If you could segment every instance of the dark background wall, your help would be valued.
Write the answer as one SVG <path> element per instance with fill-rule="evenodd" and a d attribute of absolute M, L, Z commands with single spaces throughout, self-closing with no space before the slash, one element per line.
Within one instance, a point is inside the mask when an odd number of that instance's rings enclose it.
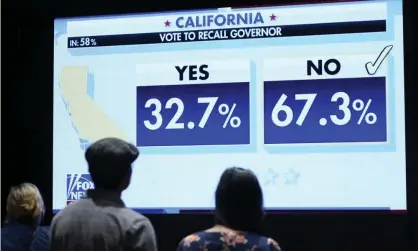
<path fill-rule="evenodd" d="M 49 0 L 28 1 L 24 0 L 9 0 L 2 3 L 2 95 L 2 201 L 4 206 L 9 186 L 25 181 L 33 182 L 39 187 L 49 208 L 52 204 L 52 98 L 53 40 L 53 18 L 59 16 L 66 16 L 132 13 L 146 11 L 205 8 L 228 6 L 238 6 L 260 4 L 254 1 L 230 1 L 226 4 L 219 1 L 176 1 L 152 2 L 120 0 L 116 1 L 106 0 L 77 0 L 73 1 Z M 335 213 L 327 212 L 303 213 L 299 212 L 271 215 L 267 216 L 265 224 L 266 233 L 279 241 L 284 250 L 309 250 L 368 251 L 372 250 L 389 251 L 418 250 L 417 214 L 418 210 L 417 173 L 417 160 L 416 156 L 418 143 L 416 118 L 418 114 L 417 87 L 418 72 L 417 55 L 417 20 L 411 0 L 405 0 L 405 44 L 407 140 L 408 206 L 408 214 L 398 213 L 369 212 Z M 149 215 L 158 235 L 160 250 L 164 251 L 173 250 L 182 237 L 188 233 L 210 227 L 213 222 L 213 215 Z M 283 1 L 263 1 L 263 4 L 298 2 L 285 0 Z M 48 225 L 53 214 L 49 209 L 44 222 Z M 2 222 L 5 211 L 2 207 Z"/>

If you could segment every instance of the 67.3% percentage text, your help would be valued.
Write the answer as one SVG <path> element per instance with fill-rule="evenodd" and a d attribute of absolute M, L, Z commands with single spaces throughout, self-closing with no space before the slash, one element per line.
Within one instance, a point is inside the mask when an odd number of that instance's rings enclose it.
<path fill-rule="evenodd" d="M 338 126 L 342 126 L 348 124 L 352 118 L 352 110 L 356 112 L 360 112 L 360 115 L 357 121 L 357 125 L 361 125 L 364 121 L 371 126 L 377 122 L 378 116 L 374 113 L 369 111 L 370 106 L 372 103 L 372 99 L 368 99 L 366 103 L 361 99 L 356 99 L 351 102 L 350 97 L 346 92 L 337 92 L 332 95 L 331 100 L 332 103 L 340 103 L 338 110 L 343 113 L 341 117 L 333 114 L 329 116 L 332 123 Z M 274 125 L 278 127 L 284 127 L 289 126 L 292 122 L 294 117 L 294 113 L 291 107 L 284 102 L 289 98 L 286 94 L 282 94 L 276 103 L 271 113 L 271 119 Z M 313 104 L 317 94 L 312 93 L 310 94 L 295 94 L 294 99 L 297 101 L 306 101 L 296 121 L 297 126 L 302 126 Z M 328 120 L 324 117 L 319 120 L 319 124 L 323 126 L 327 125 Z M 280 113 L 286 116 L 279 116 Z"/>

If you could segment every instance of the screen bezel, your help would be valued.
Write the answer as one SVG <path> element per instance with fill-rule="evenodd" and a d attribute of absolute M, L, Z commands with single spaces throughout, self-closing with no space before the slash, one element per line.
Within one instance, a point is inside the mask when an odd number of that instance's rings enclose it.
<path fill-rule="evenodd" d="M 96 11 L 92 13 L 84 14 L 67 15 L 56 17 L 55 21 L 56 20 L 64 19 L 67 20 L 75 19 L 79 20 L 95 18 L 112 18 L 125 17 L 146 14 L 144 15 L 151 14 L 178 13 L 180 12 L 184 13 L 188 13 L 206 11 L 215 8 L 209 7 L 211 8 L 189 8 L 185 9 L 169 8 L 162 10 L 154 11 L 154 9 L 148 9 L 149 11 L 138 13 L 123 13 L 123 14 L 115 12 L 109 13 Z M 357 2 L 377 2 L 375 1 L 353 1 L 342 0 L 338 1 L 284 1 L 279 4 L 251 5 L 243 6 L 244 5 L 234 6 L 229 7 L 236 8 L 243 8 L 266 7 L 297 5 L 305 5 L 309 6 L 314 5 L 334 3 Z M 327 212 L 336 212 L 340 213 L 342 212 L 351 213 L 366 212 L 364 213 L 377 212 L 382 212 L 379 210 L 368 210 L 334 209 L 332 210 L 268 210 L 266 211 L 273 214 L 292 213 L 306 213 Z M 213 209 L 205 210 L 187 210 L 193 214 L 209 214 L 213 212 Z M 392 210 L 389 212 L 404 213 L 408 210 L 398 210 L 396 211 Z M 144 211 L 147 212 L 146 208 Z M 209 4 L 208 6 L 213 6 Z M 218 7 L 214 9 L 218 9 Z M 56 212 L 60 210 L 56 210 Z M 405 81 L 406 84 L 406 78 Z"/>

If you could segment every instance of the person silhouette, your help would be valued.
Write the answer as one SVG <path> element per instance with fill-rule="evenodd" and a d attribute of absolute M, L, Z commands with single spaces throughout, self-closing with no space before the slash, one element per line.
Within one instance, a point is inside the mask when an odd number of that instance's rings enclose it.
<path fill-rule="evenodd" d="M 215 194 L 215 226 L 207 230 L 192 234 L 184 238 L 180 243 L 177 250 L 180 251 L 220 251 L 224 250 L 233 251 L 246 251 L 250 250 L 269 251 L 280 251 L 280 247 L 276 241 L 270 238 L 260 235 L 261 229 L 261 224 L 264 217 L 262 191 L 258 179 L 251 170 L 235 167 L 225 169 L 218 184 Z"/>
<path fill-rule="evenodd" d="M 51 232 L 50 251 L 77 251 L 81 250 L 98 251 L 121 251 L 126 250 L 157 251 L 155 232 L 152 225 L 146 217 L 127 208 L 121 198 L 121 194 L 130 184 L 132 169 L 131 165 L 139 155 L 138 149 L 132 144 L 117 138 L 106 138 L 97 141 L 88 148 L 85 155 L 91 177 L 95 188 L 87 191 L 86 197 L 70 204 L 54 217 L 51 226 Z"/>
<path fill-rule="evenodd" d="M 40 224 L 43 218 L 45 210 L 43 199 L 38 189 L 34 184 L 28 183 L 24 183 L 11 188 L 7 200 L 7 216 L 4 228 L 2 228 L 1 235 L 1 250 L 4 251 L 48 251 L 49 233 L 49 227 L 41 227 Z"/>

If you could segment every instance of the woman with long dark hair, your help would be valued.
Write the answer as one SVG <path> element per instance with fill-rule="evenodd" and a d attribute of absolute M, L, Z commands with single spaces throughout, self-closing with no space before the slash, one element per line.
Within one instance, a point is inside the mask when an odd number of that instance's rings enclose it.
<path fill-rule="evenodd" d="M 251 170 L 234 167 L 224 171 L 221 177 L 215 193 L 216 210 L 216 214 L 215 226 L 207 230 L 190 235 L 184 238 L 178 246 L 178 251 L 258 251 L 280 251 L 280 247 L 273 239 L 260 235 L 261 224 L 264 217 L 263 206 L 263 197 L 261 188 L 257 178 Z"/>

